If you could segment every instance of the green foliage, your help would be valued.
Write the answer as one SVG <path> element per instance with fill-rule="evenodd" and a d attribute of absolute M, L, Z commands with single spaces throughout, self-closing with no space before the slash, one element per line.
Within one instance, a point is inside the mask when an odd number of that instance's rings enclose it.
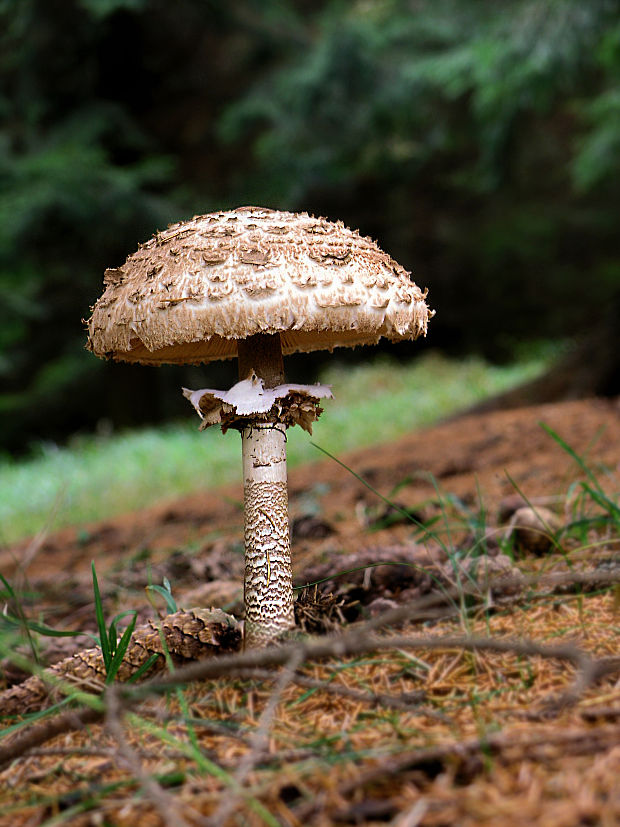
<path fill-rule="evenodd" d="M 39 665 L 39 651 L 34 635 L 59 638 L 80 636 L 83 632 L 68 630 L 56 629 L 27 617 L 23 605 L 24 596 L 18 593 L 4 576 L 0 574 L 1 591 L 0 596 L 5 603 L 5 609 L 0 618 L 0 651 L 22 668 L 37 674 L 42 671 Z M 101 649 L 106 672 L 106 683 L 111 683 L 115 678 L 128 648 L 137 620 L 137 612 L 130 610 L 118 614 L 106 625 L 101 594 L 94 562 L 92 562 L 92 571 L 95 617 L 99 633 L 94 639 Z M 146 674 L 158 657 L 154 653 L 142 664 L 130 678 L 130 682 L 136 681 Z M 32 662 L 20 654 L 15 652 L 25 641 L 31 650 Z M 132 618 L 121 635 L 118 628 L 119 621 L 128 616 Z M 170 584 L 166 582 L 168 593 L 171 600 Z"/>
<path fill-rule="evenodd" d="M 493 3 L 465 3 L 455 0 L 421 3 L 414 12 L 409 2 L 394 0 L 379 3 L 327 4 L 314 20 L 320 31 L 251 90 L 243 100 L 230 107 L 221 127 L 228 138 L 244 135 L 253 127 L 258 129 L 257 155 L 282 188 L 280 196 L 293 201 L 308 187 L 347 182 L 364 174 L 384 175 L 395 170 L 413 180 L 427 164 L 446 163 L 444 183 L 476 193 L 497 188 L 508 170 L 506 152 L 522 119 L 550 113 L 586 84 L 597 68 L 597 58 L 618 67 L 607 28 L 618 8 L 608 0 L 585 4 L 566 0 Z M 450 159 L 461 154 L 458 174 L 450 176 Z"/>
<path fill-rule="evenodd" d="M 155 603 L 152 597 L 152 593 L 160 595 L 164 601 L 167 615 L 178 611 L 178 607 L 172 593 L 171 585 L 167 577 L 163 577 L 163 585 L 153 584 L 146 585 L 147 598 L 151 604 L 155 607 Z"/>
<path fill-rule="evenodd" d="M 592 502 L 596 504 L 609 521 L 616 529 L 620 527 L 620 506 L 607 494 L 594 470 L 587 464 L 586 460 L 575 451 L 564 439 L 545 423 L 541 422 L 541 426 L 545 431 L 575 462 L 587 478 L 587 482 L 582 481 L 578 484 L 584 495 Z"/>
<path fill-rule="evenodd" d="M 0 582 L 3 586 L 0 590 L 0 598 L 3 602 L 4 608 L 0 618 L 0 650 L 6 656 L 25 644 L 29 650 L 34 664 L 39 664 L 39 647 L 36 635 L 51 637 L 73 637 L 79 635 L 79 632 L 55 629 L 44 623 L 33 620 L 28 617 L 24 605 L 24 595 L 19 593 L 4 576 L 0 573 Z"/>
<path fill-rule="evenodd" d="M 0 411 L 5 441 L 21 420 L 32 426 L 41 416 L 34 411 L 45 407 L 51 420 L 56 408 L 61 419 L 68 395 L 76 400 L 75 389 L 96 366 L 83 352 L 84 337 L 80 321 L 99 291 L 102 269 L 132 244 L 137 232 L 147 234 L 174 212 L 163 195 L 173 176 L 174 162 L 161 152 L 121 102 L 112 100 L 100 92 L 99 55 L 101 36 L 90 15 L 103 16 L 104 7 L 139 6 L 135 3 L 83 3 L 90 13 L 73 7 L 70 21 L 55 5 L 38 0 L 22 0 L 0 4 L 0 291 L 0 376 L 7 391 L 0 396 Z"/>
<path fill-rule="evenodd" d="M 141 11 L 147 6 L 149 0 L 79 0 L 79 5 L 98 18 L 103 18 L 120 10 Z"/>
<path fill-rule="evenodd" d="M 313 17 L 304 48 L 289 53 L 224 114 L 221 129 L 226 140 L 254 138 L 257 173 L 252 198 L 260 190 L 274 193 L 273 200 L 297 207 L 316 202 L 320 210 L 340 216 L 373 232 L 431 289 L 431 303 L 439 310 L 430 335 L 497 355 L 513 341 L 531 335 L 566 333 L 587 325 L 600 306 L 619 293 L 617 233 L 612 218 L 618 196 L 620 124 L 617 87 L 620 67 L 617 3 L 612 0 L 514 0 L 502 3 L 447 1 L 412 4 L 406 0 L 325 4 Z M 585 269 L 591 274 L 591 290 L 584 296 L 581 286 Z"/>
<path fill-rule="evenodd" d="M 620 29 L 617 0 L 507 0 L 501 3 L 465 0 L 323 0 L 314 4 L 280 0 L 180 0 L 173 4 L 160 0 L 0 0 L 0 382 L 0 431 L 5 449 L 24 449 L 32 435 L 48 438 L 94 425 L 101 416 L 132 421 L 163 416 L 169 373 L 151 371 L 140 374 L 144 409 L 137 412 L 116 379 L 122 369 L 105 368 L 83 351 L 83 319 L 101 290 L 102 270 L 118 264 L 156 229 L 193 212 L 245 203 L 304 209 L 342 219 L 374 237 L 431 289 L 430 302 L 439 311 L 430 331 L 434 345 L 477 350 L 496 358 L 507 357 L 516 340 L 572 335 L 620 292 L 620 257 L 615 216 L 620 184 Z M 588 291 L 583 291 L 583 272 L 589 273 Z"/>
<path fill-rule="evenodd" d="M 572 173 L 574 184 L 578 192 L 586 192 L 596 189 L 607 189 L 612 181 L 617 179 L 620 172 L 620 93 L 617 88 L 620 81 L 620 23 L 617 23 L 604 33 L 595 52 L 595 64 L 603 80 L 598 93 L 592 98 L 582 100 L 576 103 L 576 110 L 586 127 L 577 144 L 577 150 L 572 165 Z"/>
<path fill-rule="evenodd" d="M 106 624 L 101 596 L 94 561 L 91 566 L 92 573 L 96 620 L 99 633 L 96 641 L 101 648 L 106 674 L 106 684 L 113 682 L 123 661 L 131 640 L 137 621 L 137 612 L 132 610 L 118 613 L 107 626 Z M 150 669 L 158 656 L 154 653 L 140 666 L 129 680 L 136 681 Z M 126 616 L 131 616 L 131 619 L 123 633 L 119 635 L 118 622 Z"/>

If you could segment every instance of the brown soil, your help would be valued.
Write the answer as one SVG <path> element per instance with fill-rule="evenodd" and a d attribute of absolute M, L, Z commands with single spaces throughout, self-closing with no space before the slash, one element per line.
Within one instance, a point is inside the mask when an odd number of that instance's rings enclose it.
<path fill-rule="evenodd" d="M 395 712 L 292 685 L 284 690 L 267 747 L 274 759 L 251 768 L 249 780 L 254 803 L 241 796 L 235 806 L 241 824 L 266 823 L 256 808 L 264 805 L 278 824 L 528 824 L 570 825 L 620 823 L 620 752 L 613 733 L 620 735 L 620 687 L 610 676 L 584 696 L 579 705 L 552 722 L 524 723 L 524 712 L 567 683 L 563 664 L 535 661 L 527 667 L 516 657 L 454 652 L 414 654 L 426 663 L 423 681 L 415 664 L 406 669 L 404 655 L 369 657 L 347 670 L 309 665 L 304 674 L 353 686 L 384 692 L 422 690 L 436 712 L 447 710 L 448 724 L 419 713 Z M 300 585 L 332 560 L 383 559 L 419 544 L 425 551 L 483 549 L 496 556 L 512 513 L 525 502 L 552 510 L 563 527 L 589 511 L 591 502 L 577 482 L 588 480 L 582 468 L 540 425 L 544 422 L 586 462 L 610 496 L 620 489 L 620 401 L 587 400 L 466 416 L 408 436 L 395 443 L 361 450 L 341 458 L 351 471 L 328 459 L 290 472 L 290 495 L 295 575 Z M 143 620 L 156 614 L 145 598 L 144 587 L 168 577 L 179 608 L 219 606 L 238 614 L 242 609 L 242 491 L 232 486 L 57 534 L 0 550 L 0 572 L 25 594 L 23 610 L 53 626 L 95 631 L 90 566 L 95 559 L 108 615 L 133 607 Z M 98 778 L 111 783 L 133 777 L 101 747 L 115 740 L 97 725 L 91 730 L 63 735 L 44 745 L 48 754 L 22 757 L 0 774 L 0 808 L 17 807 L 0 824 L 38 824 L 85 799 Z M 206 772 L 193 775 L 194 764 L 175 747 L 157 759 L 163 743 L 144 733 L 138 740 L 145 770 L 165 774 L 175 768 L 189 773 L 159 799 L 134 787 L 94 795 L 93 816 L 69 810 L 63 824 L 182 824 L 165 811 L 168 805 L 188 824 L 200 823 L 197 813 L 214 814 L 225 783 Z M 471 630 L 488 635 L 519 635 L 542 641 L 572 639 L 597 656 L 617 655 L 618 607 L 609 591 L 563 601 L 471 615 Z M 218 681 L 207 693 L 194 692 L 193 713 L 254 729 L 273 686 L 267 681 L 249 690 L 240 681 Z M 561 541 L 563 554 L 531 555 L 523 548 L 517 562 L 522 572 L 567 570 L 566 554 L 574 571 L 618 560 L 617 535 L 593 523 L 586 539 Z M 342 575 L 321 588 L 335 592 L 349 620 L 403 602 L 403 582 L 383 577 Z M 480 746 L 470 760 L 440 757 L 399 765 L 373 776 L 372 769 L 405 751 L 469 741 L 499 730 L 509 739 L 510 756 L 491 759 Z M 213 761 L 233 773 L 247 748 L 244 741 L 205 734 L 200 743 Z M 45 655 L 50 661 L 65 655 L 77 644 L 60 639 L 49 643 Z M 431 530 L 425 533 L 363 484 L 352 472 Z M 431 629 L 436 635 L 464 630 L 453 618 Z M 588 719 L 584 712 L 595 706 L 608 707 L 607 719 Z M 558 745 L 558 733 L 575 735 L 570 747 Z M 5 680 L 14 683 L 20 674 L 7 664 Z M 533 734 L 541 741 L 537 747 L 518 745 Z M 478 708 L 472 700 L 477 694 L 494 699 Z M 68 759 L 53 753 L 52 747 L 76 752 Z M 94 745 L 101 748 L 99 756 L 78 753 Z M 300 758 L 279 759 L 287 750 L 300 751 Z M 175 738 L 184 738 L 182 726 L 174 724 Z M 607 740 L 600 733 L 616 726 Z"/>

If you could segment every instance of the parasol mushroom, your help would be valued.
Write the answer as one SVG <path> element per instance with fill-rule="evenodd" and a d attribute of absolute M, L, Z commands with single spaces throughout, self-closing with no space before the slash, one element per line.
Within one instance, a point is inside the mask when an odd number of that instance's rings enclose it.
<path fill-rule="evenodd" d="M 239 383 L 226 392 L 209 389 L 184 392 L 203 420 L 202 427 L 217 423 L 241 430 L 243 450 L 245 545 L 245 646 L 255 647 L 273 642 L 294 627 L 286 465 L 286 428 L 298 423 L 308 431 L 321 413 L 320 400 L 332 394 L 326 385 L 285 385 L 282 354 L 376 343 L 383 337 L 395 342 L 425 334 L 430 312 L 423 293 L 404 270 L 370 239 L 326 219 L 256 207 L 246 207 L 201 216 L 173 225 L 144 244 L 119 268 L 105 271 L 105 291 L 95 305 L 88 326 L 88 348 L 101 357 L 145 364 L 191 364 L 238 357 Z"/>

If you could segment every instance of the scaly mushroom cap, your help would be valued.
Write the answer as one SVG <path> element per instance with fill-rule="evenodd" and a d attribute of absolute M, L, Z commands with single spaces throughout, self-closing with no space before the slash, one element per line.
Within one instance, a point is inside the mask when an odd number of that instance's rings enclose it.
<path fill-rule="evenodd" d="M 255 207 L 243 207 L 235 210 L 213 213 L 172 225 L 143 244 L 120 268 L 105 271 L 105 292 L 95 304 L 88 326 L 88 347 L 98 356 L 147 364 L 188 364 L 236 357 L 238 340 L 259 333 L 280 333 L 283 353 L 376 343 L 382 337 L 395 341 L 424 335 L 430 314 L 423 293 L 402 268 L 372 241 L 346 228 L 341 222 Z"/>

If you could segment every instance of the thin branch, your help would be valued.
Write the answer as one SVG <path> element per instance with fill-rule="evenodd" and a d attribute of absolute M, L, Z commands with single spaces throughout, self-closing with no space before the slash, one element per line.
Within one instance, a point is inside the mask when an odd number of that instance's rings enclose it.
<path fill-rule="evenodd" d="M 101 757 L 115 759 L 118 755 L 118 751 L 114 749 L 75 747 L 37 747 L 29 750 L 28 755 L 42 757 L 51 756 L 78 757 Z M 259 756 L 259 764 L 262 766 L 280 764 L 284 762 L 291 763 L 316 758 L 319 754 L 316 750 L 300 748 L 283 750 L 276 752 L 267 752 Z M 187 759 L 187 753 L 179 750 L 147 750 L 142 749 L 134 751 L 141 759 L 160 760 L 164 758 L 168 760 Z M 239 767 L 239 760 L 232 758 L 220 760 L 221 766 L 226 769 L 234 769 Z M 183 718 L 171 716 L 168 721 L 184 722 Z"/>
<path fill-rule="evenodd" d="M 544 645 L 531 640 L 499 639 L 470 636 L 454 636 L 440 637 L 400 635 L 381 637 L 365 634 L 360 629 L 352 632 L 327 637 L 323 639 L 304 641 L 231 655 L 225 655 L 219 658 L 190 664 L 179 669 L 173 675 L 166 675 L 137 687 L 128 687 L 121 690 L 126 698 L 138 699 L 153 694 L 160 694 L 181 683 L 217 678 L 230 674 L 236 675 L 242 669 L 284 665 L 298 652 L 302 662 L 314 661 L 333 656 L 341 658 L 394 648 L 425 649 L 461 649 L 471 651 L 511 652 L 518 655 L 532 656 L 569 661 L 584 675 L 584 684 L 590 685 L 595 675 L 594 660 L 587 653 L 572 644 Z"/>
<path fill-rule="evenodd" d="M 426 649 L 462 649 L 468 651 L 489 651 L 562 660 L 572 663 L 578 672 L 575 682 L 561 699 L 562 703 L 574 702 L 583 691 L 603 676 L 620 670 L 620 663 L 613 659 L 596 660 L 573 644 L 563 644 L 548 646 L 528 640 L 495 639 L 464 636 L 432 637 L 406 635 L 383 637 L 361 634 L 357 631 L 313 641 L 301 642 L 235 654 L 193 663 L 155 681 L 151 680 L 139 687 L 117 687 L 124 708 L 152 695 L 165 693 L 169 688 L 194 681 L 218 678 L 229 674 L 235 675 L 242 669 L 286 665 L 294 655 L 299 657 L 299 663 L 334 656 L 339 658 L 395 648 Z M 57 734 L 85 723 L 100 720 L 103 714 L 94 708 L 65 713 L 19 736 L 15 736 L 10 743 L 0 747 L 0 765 Z"/>
<path fill-rule="evenodd" d="M 28 751 L 30 756 L 64 756 L 71 757 L 75 756 L 92 757 L 101 757 L 115 759 L 118 757 L 118 750 L 114 748 L 78 747 L 56 747 L 34 748 Z M 142 759 L 160 760 L 164 758 L 171 760 L 182 759 L 186 757 L 186 754 L 180 751 L 170 750 L 147 750 L 141 749 L 134 752 Z"/>
<path fill-rule="evenodd" d="M 139 757 L 127 740 L 121 723 L 123 712 L 119 699 L 117 687 L 109 686 L 105 694 L 106 705 L 105 726 L 116 742 L 119 754 L 126 763 L 128 768 L 142 787 L 147 798 L 153 805 L 161 817 L 165 827 L 189 827 L 188 823 L 183 817 L 176 801 L 158 784 L 156 780 L 145 771 Z M 199 817 L 204 825 L 205 820 Z"/>
<path fill-rule="evenodd" d="M 234 775 L 235 787 L 235 794 L 222 799 L 215 813 L 209 819 L 209 827 L 219 827 L 227 822 L 228 818 L 236 809 L 242 797 L 241 791 L 248 776 L 260 761 L 262 755 L 268 751 L 269 733 L 277 707 L 280 702 L 282 694 L 294 678 L 295 672 L 302 660 L 302 654 L 298 651 L 293 651 L 277 678 L 276 684 L 259 719 L 257 728 L 250 737 L 250 749 L 242 758 Z"/>
<path fill-rule="evenodd" d="M 586 731 L 578 730 L 572 732 L 556 731 L 547 731 L 523 738 L 518 734 L 492 733 L 484 737 L 419 749 L 394 757 L 390 757 L 355 775 L 354 779 L 341 784 L 337 791 L 338 795 L 345 799 L 354 792 L 359 794 L 368 785 L 384 782 L 402 773 L 433 766 L 433 773 L 437 773 L 437 764 L 444 765 L 449 764 L 452 769 L 458 764 L 472 775 L 478 774 L 484 767 L 484 759 L 490 756 L 505 765 L 527 760 L 550 762 L 549 747 L 556 747 L 560 755 L 591 755 L 616 746 L 620 741 L 620 725 Z M 293 812 L 296 818 L 302 822 L 306 820 L 322 807 L 321 798 L 300 804 Z"/>
<path fill-rule="evenodd" d="M 171 723 L 180 724 L 189 724 L 194 728 L 210 734 L 239 741 L 247 746 L 249 741 L 249 737 L 238 728 L 232 728 L 223 724 L 219 724 L 209 719 L 204 718 L 188 717 L 184 715 L 166 713 L 161 710 L 153 710 L 150 717 L 161 724 L 167 725 Z"/>
<path fill-rule="evenodd" d="M 449 724 L 449 719 L 446 715 L 421 705 L 419 700 L 411 700 L 401 694 L 395 696 L 385 693 L 364 692 L 341 685 L 308 677 L 308 676 L 295 672 L 290 681 L 298 685 L 355 701 L 369 704 L 374 707 L 382 707 L 414 712 L 420 715 Z M 235 676 L 239 678 L 259 678 L 263 680 L 275 680 L 275 675 L 271 670 L 258 668 L 254 669 L 240 670 Z"/>
<path fill-rule="evenodd" d="M 591 723 L 603 720 L 611 721 L 620 719 L 620 706 L 599 706 L 581 710 L 580 714 L 583 720 Z"/>
<path fill-rule="evenodd" d="M 391 638 L 376 638 L 368 633 L 404 623 L 428 619 L 434 608 L 445 604 L 446 598 L 458 596 L 459 589 L 446 589 L 444 594 L 432 594 L 406 605 L 389 610 L 368 621 L 354 625 L 347 631 L 317 639 L 229 655 L 210 660 L 192 663 L 179 669 L 172 675 L 154 678 L 131 691 L 132 695 L 159 693 L 180 682 L 217 678 L 246 667 L 252 668 L 285 665 L 293 651 L 302 650 L 304 661 L 333 656 L 339 657 L 364 653 L 372 650 L 409 645 L 413 648 L 436 648 L 442 646 L 441 640 L 451 641 L 451 645 L 491 650 L 510 651 L 527 656 L 531 655 L 572 661 L 587 679 L 584 685 L 589 685 L 600 677 L 593 672 L 594 660 L 575 645 L 546 646 L 530 641 L 493 640 L 486 638 L 457 637 L 448 639 L 423 637 L 415 638 Z M 546 585 L 556 588 L 571 585 L 613 584 L 620 580 L 620 572 L 592 572 L 578 573 L 571 572 L 557 575 L 539 575 L 502 578 L 502 586 Z"/>
<path fill-rule="evenodd" d="M 614 659 L 595 660 L 574 645 L 544 646 L 533 642 L 461 637 L 437 638 L 401 636 L 391 637 L 377 637 L 368 633 L 390 626 L 427 618 L 432 609 L 445 603 L 445 595 L 431 595 L 413 604 L 396 608 L 353 628 L 349 631 L 321 639 L 305 641 L 196 662 L 178 669 L 172 674 L 148 681 L 138 687 L 119 687 L 123 708 L 128 707 L 147 697 L 165 692 L 171 687 L 192 681 L 211 679 L 237 674 L 239 670 L 282 665 L 286 664 L 294 652 L 300 652 L 301 662 L 329 657 L 342 657 L 391 648 L 464 648 L 471 650 L 512 652 L 516 654 L 568 660 L 578 669 L 577 680 L 567 697 L 573 700 L 586 688 L 605 675 L 617 672 L 620 666 Z M 96 709 L 80 709 L 64 712 L 52 719 L 35 725 L 26 732 L 13 735 L 5 744 L 0 745 L 0 766 L 58 734 L 100 720 L 103 713 Z M 559 587 L 570 585 L 610 584 L 618 582 L 620 575 L 614 572 L 588 572 L 518 578 L 518 583 Z"/>
<path fill-rule="evenodd" d="M 35 724 L 26 730 L 7 737 L 5 741 L 0 747 L 0 767 L 56 736 L 72 730 L 83 729 L 85 725 L 100 721 L 104 715 L 101 709 L 87 707 L 74 710 L 69 710 L 41 723 Z"/>

